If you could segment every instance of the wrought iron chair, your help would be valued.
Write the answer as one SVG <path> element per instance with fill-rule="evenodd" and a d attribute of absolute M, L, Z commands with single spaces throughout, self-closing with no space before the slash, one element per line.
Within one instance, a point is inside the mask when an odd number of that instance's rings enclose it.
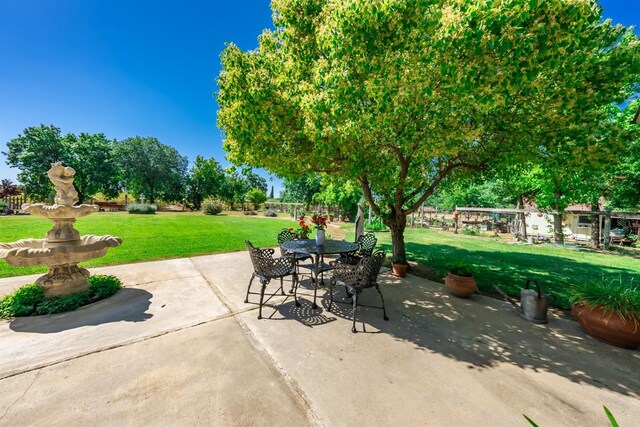
<path fill-rule="evenodd" d="M 261 283 L 259 310 L 258 319 L 262 319 L 262 308 L 270 299 L 276 295 L 277 291 L 269 295 L 268 299 L 264 302 L 265 289 L 272 279 L 280 278 L 280 290 L 282 295 L 285 295 L 283 288 L 283 278 L 287 276 L 292 276 L 292 290 L 297 286 L 298 278 L 294 257 L 287 257 L 273 258 L 274 249 L 261 249 L 253 246 L 250 241 L 246 240 L 245 243 L 250 255 L 254 270 L 247 291 L 244 303 L 248 303 L 249 294 L 256 294 L 250 292 L 251 286 L 254 278 L 258 277 Z M 298 305 L 297 297 L 294 292 L 294 297 L 296 305 Z"/>
<path fill-rule="evenodd" d="M 342 254 L 338 259 L 339 262 L 355 265 L 365 256 L 371 256 L 376 245 L 377 239 L 374 233 L 369 232 L 360 236 L 356 241 L 358 247 L 355 251 L 347 253 Z"/>
<path fill-rule="evenodd" d="M 288 229 L 284 228 L 280 232 L 277 237 L 278 244 L 280 248 L 281 256 L 286 257 L 294 257 L 296 265 L 297 273 L 300 274 L 300 261 L 304 261 L 312 259 L 311 255 L 302 253 L 296 253 L 288 251 L 282 248 L 282 243 L 293 240 L 298 236 L 294 232 Z M 292 293 L 293 291 L 293 286 L 289 292 Z"/>
<path fill-rule="evenodd" d="M 347 290 L 347 295 L 352 298 L 353 310 L 353 317 L 352 332 L 357 333 L 356 327 L 357 307 L 362 304 L 358 304 L 358 298 L 360 294 L 364 289 L 375 288 L 379 294 L 382 302 L 382 306 L 366 306 L 373 308 L 381 308 L 383 311 L 383 317 L 385 321 L 389 320 L 386 313 L 384 299 L 377 282 L 377 278 L 381 267 L 385 257 L 384 251 L 379 250 L 368 256 L 364 256 L 355 266 L 337 261 L 331 263 L 334 268 L 333 273 L 333 277 L 330 283 L 330 301 L 328 311 L 331 312 L 333 301 L 333 285 L 345 286 Z"/>

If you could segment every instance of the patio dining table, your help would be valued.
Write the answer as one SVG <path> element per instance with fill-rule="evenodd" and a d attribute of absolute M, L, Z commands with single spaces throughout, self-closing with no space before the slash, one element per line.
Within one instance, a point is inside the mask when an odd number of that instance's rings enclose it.
<path fill-rule="evenodd" d="M 317 309 L 316 299 L 318 284 L 318 278 L 320 275 L 320 284 L 324 286 L 324 279 L 322 275 L 325 271 L 331 270 L 333 267 L 324 261 L 324 255 L 338 254 L 355 251 L 358 245 L 354 242 L 348 242 L 341 240 L 325 240 L 323 245 L 317 245 L 316 239 L 301 239 L 297 240 L 293 240 L 282 243 L 281 247 L 285 250 L 295 253 L 301 253 L 313 255 L 314 261 L 312 265 L 302 265 L 299 267 L 309 268 L 312 273 L 312 277 L 314 284 L 314 298 L 312 308 Z"/>

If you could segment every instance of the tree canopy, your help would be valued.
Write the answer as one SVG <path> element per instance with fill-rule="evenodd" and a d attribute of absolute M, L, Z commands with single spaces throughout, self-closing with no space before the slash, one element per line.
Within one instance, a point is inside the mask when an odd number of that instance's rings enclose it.
<path fill-rule="evenodd" d="M 139 197 L 143 194 L 148 201 L 153 202 L 157 199 L 168 201 L 181 201 L 185 195 L 185 190 L 188 161 L 186 157 L 180 155 L 175 148 L 161 143 L 154 137 L 142 137 L 138 136 L 115 142 L 115 156 L 122 170 L 122 175 L 127 187 L 127 191 L 131 192 L 135 197 Z"/>
<path fill-rule="evenodd" d="M 588 152 L 592 139 L 580 139 L 604 106 L 625 101 L 638 87 L 640 76 L 640 43 L 630 29 L 604 21 L 595 0 L 508 0 L 493 2 L 466 0 L 422 1 L 273 0 L 275 31 L 266 30 L 258 37 L 259 47 L 246 53 L 231 43 L 222 54 L 223 69 L 218 78 L 219 127 L 224 131 L 229 158 L 236 163 L 261 167 L 290 178 L 307 171 L 326 172 L 359 182 L 369 203 L 391 229 L 395 258 L 405 258 L 403 233 L 407 215 L 415 211 L 444 181 L 454 179 L 458 173 L 515 163 L 541 150 L 548 151 L 573 143 L 578 157 Z"/>
<path fill-rule="evenodd" d="M 51 125 L 41 125 L 39 126 L 26 128 L 21 135 L 7 143 L 8 151 L 4 153 L 7 157 L 7 165 L 21 169 L 17 176 L 29 197 L 39 200 L 46 200 L 52 192 L 53 188 L 47 175 L 52 163 L 62 161 L 65 165 L 73 167 L 76 172 L 74 182 L 80 202 L 98 192 L 108 195 L 116 195 L 119 189 L 119 173 L 112 157 L 112 151 L 113 143 L 102 134 L 93 135 L 85 133 L 79 135 L 69 134 L 62 136 L 59 128 Z"/>

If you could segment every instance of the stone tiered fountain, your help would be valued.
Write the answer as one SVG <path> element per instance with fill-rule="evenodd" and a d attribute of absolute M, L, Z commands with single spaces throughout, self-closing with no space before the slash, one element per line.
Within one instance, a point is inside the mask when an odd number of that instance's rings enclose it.
<path fill-rule="evenodd" d="M 77 263 L 104 256 L 109 247 L 117 247 L 123 242 L 120 238 L 113 236 L 80 236 L 73 226 L 77 218 L 89 215 L 99 210 L 98 206 L 85 204 L 74 206 L 78 199 L 78 195 L 73 185 L 75 170 L 70 167 L 63 167 L 61 162 L 53 163 L 48 175 L 55 188 L 56 194 L 54 205 L 34 204 L 23 204 L 22 210 L 51 220 L 55 226 L 46 234 L 45 239 L 25 239 L 10 243 L 0 243 L 0 259 L 5 259 L 11 266 L 48 266 L 48 273 L 37 279 L 36 283 L 45 289 L 46 297 L 64 295 L 81 291 L 90 287 L 87 279 L 90 275 L 87 269 L 78 267 Z"/>

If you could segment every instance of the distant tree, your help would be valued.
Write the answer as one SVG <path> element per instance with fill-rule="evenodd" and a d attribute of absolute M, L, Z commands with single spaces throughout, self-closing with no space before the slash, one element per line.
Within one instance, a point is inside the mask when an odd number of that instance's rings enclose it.
<path fill-rule="evenodd" d="M 7 152 L 3 152 L 7 158 L 6 162 L 9 166 L 19 169 L 18 179 L 24 187 L 26 193 L 34 200 L 43 201 L 47 200 L 53 189 L 46 172 L 51 168 L 51 163 L 62 160 L 66 160 L 66 151 L 61 141 L 61 134 L 60 129 L 54 126 L 39 125 L 41 126 L 26 128 L 18 137 L 7 142 Z"/>
<path fill-rule="evenodd" d="M 262 177 L 257 174 L 250 168 L 245 168 L 240 172 L 246 181 L 249 189 L 257 188 L 265 193 L 267 192 L 268 187 L 266 179 Z"/>
<path fill-rule="evenodd" d="M 188 178 L 188 188 L 189 200 L 195 209 L 200 210 L 202 201 L 208 197 L 220 196 L 222 194 L 225 181 L 225 176 L 224 171 L 218 162 L 214 158 L 206 159 L 201 156 L 197 156 Z"/>
<path fill-rule="evenodd" d="M 257 188 L 253 188 L 248 192 L 246 197 L 246 201 L 252 204 L 255 210 L 259 209 L 260 204 L 265 202 L 267 199 L 265 192 Z"/>
<path fill-rule="evenodd" d="M 9 179 L 2 179 L 0 182 L 0 199 L 11 196 L 19 195 L 21 192 L 20 188 L 16 185 Z"/>
<path fill-rule="evenodd" d="M 100 192 L 109 198 L 117 197 L 120 192 L 120 171 L 113 154 L 113 142 L 107 139 L 103 133 L 95 134 L 80 133 L 79 135 L 68 134 L 61 139 L 66 152 L 65 156 L 67 165 L 73 167 L 76 171 L 74 182 L 80 203 Z"/>
<path fill-rule="evenodd" d="M 317 174 L 301 174 L 300 176 L 292 178 L 285 178 L 283 184 L 284 188 L 281 199 L 282 202 L 291 203 L 304 203 L 307 207 L 312 203 L 315 195 L 321 191 L 321 176 Z"/>
<path fill-rule="evenodd" d="M 186 184 L 188 159 L 180 154 L 175 148 L 163 144 L 153 137 L 142 137 L 136 136 L 115 143 L 115 156 L 122 170 L 122 178 L 124 187 L 138 199 L 142 193 L 151 204 L 157 200 L 163 200 L 169 202 L 182 200 L 186 191 Z"/>
<path fill-rule="evenodd" d="M 7 164 L 20 170 L 18 177 L 29 197 L 38 200 L 47 200 L 53 189 L 47 174 L 52 162 L 61 161 L 66 165 L 73 167 L 76 172 L 74 182 L 81 203 L 96 193 L 101 192 L 109 196 L 115 196 L 118 192 L 119 171 L 113 158 L 113 143 L 102 134 L 93 135 L 82 133 L 77 136 L 71 133 L 61 137 L 60 129 L 54 126 L 40 126 L 26 128 L 21 135 L 7 143 L 8 151 L 4 153 L 7 157 Z"/>
<path fill-rule="evenodd" d="M 349 217 L 354 218 L 357 213 L 357 205 L 362 196 L 361 186 L 357 182 L 324 176 L 321 182 L 321 190 L 315 194 L 313 200 L 318 203 L 329 205 L 338 206 L 347 213 Z"/>
<path fill-rule="evenodd" d="M 272 184 L 271 189 L 271 191 L 269 197 L 270 199 L 274 199 L 274 187 Z"/>
<path fill-rule="evenodd" d="M 243 202 L 249 189 L 247 181 L 237 172 L 236 168 L 232 167 L 225 170 L 225 178 L 220 197 L 224 201 L 228 204 L 231 210 L 235 209 L 237 203 Z"/>

